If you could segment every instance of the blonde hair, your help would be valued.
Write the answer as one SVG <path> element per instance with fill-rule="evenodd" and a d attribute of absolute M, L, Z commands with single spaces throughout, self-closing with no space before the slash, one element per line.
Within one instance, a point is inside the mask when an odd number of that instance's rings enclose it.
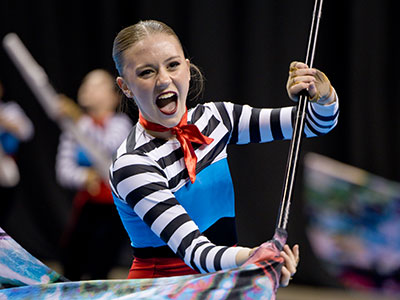
<path fill-rule="evenodd" d="M 133 25 L 126 27 L 119 32 L 114 40 L 112 55 L 117 70 L 120 76 L 123 76 L 124 64 L 124 52 L 130 48 L 136 43 L 145 38 L 153 34 L 159 34 L 161 33 L 175 37 L 181 46 L 182 48 L 182 45 L 178 37 L 171 27 L 162 22 L 154 20 L 147 20 L 141 21 Z M 203 92 L 205 79 L 199 68 L 190 62 L 191 81 L 189 91 L 189 95 L 192 98 L 198 98 Z"/>

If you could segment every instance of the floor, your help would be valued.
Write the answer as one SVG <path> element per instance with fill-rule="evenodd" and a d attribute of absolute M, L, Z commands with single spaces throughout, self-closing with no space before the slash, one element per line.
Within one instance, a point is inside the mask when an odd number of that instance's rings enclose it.
<path fill-rule="evenodd" d="M 396 296 L 386 296 L 379 294 L 375 294 L 359 292 L 342 290 L 333 289 L 291 285 L 285 288 L 278 289 L 277 300 L 339 300 L 377 300 L 375 299 L 384 300 L 396 300 L 400 299 L 400 295 Z"/>

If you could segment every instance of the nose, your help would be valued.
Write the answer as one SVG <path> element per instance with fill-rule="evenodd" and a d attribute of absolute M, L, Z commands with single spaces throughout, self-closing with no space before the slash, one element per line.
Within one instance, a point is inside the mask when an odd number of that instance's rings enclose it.
<path fill-rule="evenodd" d="M 161 88 L 160 89 L 168 87 L 172 81 L 170 76 L 167 70 L 163 69 L 160 69 L 159 72 L 157 80 L 157 87 Z"/>

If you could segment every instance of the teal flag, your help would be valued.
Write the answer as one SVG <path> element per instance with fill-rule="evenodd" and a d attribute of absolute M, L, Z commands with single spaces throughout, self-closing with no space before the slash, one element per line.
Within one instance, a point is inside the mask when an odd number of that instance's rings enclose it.
<path fill-rule="evenodd" d="M 305 211 L 308 217 L 307 235 L 314 251 L 327 271 L 345 286 L 355 289 L 364 290 L 373 290 L 399 294 L 400 287 L 400 184 L 375 175 L 366 171 L 314 153 L 310 153 L 305 156 L 304 169 L 304 185 Z"/>
<path fill-rule="evenodd" d="M 235 269 L 206 274 L 191 275 L 150 279 L 98 280 L 70 282 L 31 255 L 2 230 L 0 228 L 0 282 L 2 289 L 0 289 L 0 300 L 6 300 L 33 299 L 38 300 L 43 299 L 103 299 L 180 299 L 184 300 L 193 299 L 276 299 L 276 293 L 279 286 L 280 273 L 282 265 L 282 260 L 279 256 L 279 246 L 286 236 L 280 237 L 280 232 L 276 233 L 273 239 L 263 244 L 264 250 L 272 253 L 269 260 Z"/>

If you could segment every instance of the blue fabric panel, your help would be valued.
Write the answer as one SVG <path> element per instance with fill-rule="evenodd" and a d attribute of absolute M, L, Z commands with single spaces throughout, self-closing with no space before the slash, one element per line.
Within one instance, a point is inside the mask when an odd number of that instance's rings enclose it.
<path fill-rule="evenodd" d="M 113 194 L 115 204 L 124 226 L 128 234 L 131 241 L 131 245 L 134 247 L 155 247 L 162 246 L 166 245 L 157 235 L 153 233 L 151 229 L 147 226 L 133 210 L 129 205 L 125 203 L 120 200 Z"/>
<path fill-rule="evenodd" d="M 82 147 L 78 146 L 77 149 L 76 157 L 78 164 L 78 165 L 88 167 L 92 166 L 92 163 L 88 155 L 84 149 Z"/>
<path fill-rule="evenodd" d="M 223 159 L 209 166 L 197 174 L 195 184 L 189 182 L 174 194 L 177 199 L 186 210 L 190 216 L 198 226 L 201 232 L 203 232 L 220 219 L 224 217 L 235 217 L 233 185 L 228 166 L 227 160 Z M 137 215 L 128 204 L 122 202 L 113 194 L 116 206 L 124 226 L 130 238 L 133 247 L 156 247 L 166 245 L 163 241 L 154 234 L 151 230 Z"/>
<path fill-rule="evenodd" d="M 176 198 L 186 210 L 191 217 L 198 226 L 202 233 L 222 217 L 233 217 L 235 216 L 233 183 L 231 177 L 228 164 L 227 159 L 223 159 L 209 166 L 196 175 L 196 181 L 192 185 L 190 181 L 175 193 Z"/>
<path fill-rule="evenodd" d="M 2 146 L 5 153 L 11 155 L 17 152 L 19 145 L 19 141 L 15 136 L 11 134 L 6 132 L 2 132 L 1 134 L 0 132 L 0 140 L 1 146 Z"/>

